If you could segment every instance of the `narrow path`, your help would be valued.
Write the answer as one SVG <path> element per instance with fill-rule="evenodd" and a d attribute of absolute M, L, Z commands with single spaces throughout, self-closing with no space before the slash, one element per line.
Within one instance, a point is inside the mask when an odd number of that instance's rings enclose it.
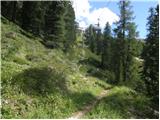
<path fill-rule="evenodd" d="M 96 98 L 95 101 L 94 101 L 90 104 L 84 107 L 83 110 L 73 113 L 73 115 L 69 118 L 67 119 L 78 119 L 82 118 L 85 114 L 91 111 L 92 109 L 98 102 L 99 101 L 104 97 L 106 96 L 106 95 L 109 91 L 110 90 L 106 90 L 102 91 Z"/>

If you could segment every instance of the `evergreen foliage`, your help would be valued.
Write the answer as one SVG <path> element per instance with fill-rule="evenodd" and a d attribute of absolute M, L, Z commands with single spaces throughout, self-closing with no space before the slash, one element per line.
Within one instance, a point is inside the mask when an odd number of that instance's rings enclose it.
<path fill-rule="evenodd" d="M 102 67 L 107 68 L 109 71 L 111 68 L 111 53 L 112 55 L 111 46 L 111 39 L 112 41 L 111 32 L 111 28 L 108 22 L 107 22 L 106 26 L 104 30 L 103 37 L 102 52 L 102 58 L 101 63 Z"/>
<path fill-rule="evenodd" d="M 30 2 L 32 1 L 25 1 L 23 2 L 22 13 L 22 28 L 33 33 L 33 34 L 40 35 L 44 21 L 43 19 L 44 15 L 42 7 L 42 3 L 40 2 L 34 1 Z"/>
<path fill-rule="evenodd" d="M 154 9 L 155 8 L 151 8 L 149 12 L 150 12 L 150 16 L 148 18 L 148 33 L 144 50 L 143 51 L 144 64 L 143 71 L 143 76 L 145 83 L 147 91 L 147 94 L 151 97 L 154 104 L 153 107 L 157 109 L 159 107 L 157 107 L 159 103 L 159 5 L 156 5 L 158 6 Z"/>
<path fill-rule="evenodd" d="M 109 96 L 103 99 L 93 113 L 87 116 L 95 117 L 100 115 L 101 117 L 111 115 L 111 118 L 133 118 L 131 117 L 137 118 L 141 117 L 148 118 L 156 118 L 159 116 L 154 112 L 158 110 L 159 98 L 159 27 L 159 5 L 155 8 L 150 9 L 150 15 L 148 18 L 148 33 L 146 41 L 140 40 L 138 38 L 137 25 L 133 22 L 134 18 L 131 3 L 129 0 L 122 0 L 118 3 L 120 11 L 119 21 L 115 23 L 116 27 L 113 31 L 115 33 L 115 37 L 112 36 L 112 29 L 107 21 L 104 31 L 100 29 L 100 24 L 95 25 L 91 25 L 83 31 L 75 20 L 75 14 L 72 1 L 2 1 L 1 4 L 2 10 L 1 14 L 2 24 L 2 79 L 3 90 L 2 95 L 2 114 L 3 118 L 18 118 L 22 117 L 29 118 L 37 117 L 42 118 L 46 117 L 51 118 L 67 117 L 75 111 L 81 109 L 97 97 L 102 90 L 110 90 Z M 113 89 L 111 84 L 115 84 Z M 128 101 L 126 106 L 124 101 Z M 107 100 L 109 104 L 105 104 Z M 121 109 L 122 105 L 125 109 Z"/>
<path fill-rule="evenodd" d="M 64 17 L 65 27 L 65 32 L 66 30 L 65 34 L 64 49 L 65 53 L 66 52 L 72 47 L 73 47 L 73 45 L 76 39 L 76 31 L 75 33 L 76 29 L 75 15 L 71 2 L 69 1 L 67 2 L 65 2 L 65 8 L 66 8 Z"/>
<path fill-rule="evenodd" d="M 75 37 L 75 15 L 70 1 L 52 1 L 50 5 L 49 4 L 49 8 L 46 13 L 45 20 L 45 29 L 46 39 L 47 41 L 51 41 L 52 44 L 60 46 L 62 49 L 63 47 L 65 51 L 74 43 Z"/>
<path fill-rule="evenodd" d="M 21 1 L 1 1 L 1 14 L 9 20 L 16 23 L 20 24 L 21 18 L 21 10 L 23 2 Z"/>
<path fill-rule="evenodd" d="M 96 32 L 96 53 L 97 55 L 101 55 L 102 51 L 102 36 L 101 29 L 97 29 Z M 98 25 L 98 27 L 99 27 L 99 26 Z"/>
<path fill-rule="evenodd" d="M 135 38 L 137 37 L 138 33 L 136 31 L 136 26 L 134 22 L 131 21 L 134 19 L 133 14 L 131 3 L 131 2 L 127 0 L 127 1 L 122 0 L 119 2 L 120 14 L 120 19 L 116 24 L 117 28 L 113 30 L 116 34 L 117 39 L 116 42 L 117 50 L 115 51 L 120 53 L 114 53 L 117 55 L 115 55 L 117 59 L 115 62 L 116 67 L 115 68 L 115 73 L 117 76 L 117 82 L 129 80 L 133 77 L 129 77 L 135 74 L 134 73 L 132 70 L 133 58 L 133 49 L 131 45 L 131 41 L 136 39 Z"/>
<path fill-rule="evenodd" d="M 85 31 L 85 35 L 84 33 L 85 39 L 85 44 L 89 46 L 90 50 L 94 53 L 96 52 L 96 46 L 97 48 L 96 43 L 96 32 L 93 26 L 94 25 L 90 25 Z"/>
<path fill-rule="evenodd" d="M 15 22 L 19 24 L 25 30 L 41 37 L 44 39 L 43 43 L 48 47 L 52 48 L 61 47 L 66 53 L 71 47 L 72 49 L 75 39 L 76 35 L 75 30 L 76 29 L 75 16 L 74 9 L 73 9 L 71 1 L 17 1 L 3 1 L 2 4 L 2 15 L 4 16 L 13 22 Z"/>

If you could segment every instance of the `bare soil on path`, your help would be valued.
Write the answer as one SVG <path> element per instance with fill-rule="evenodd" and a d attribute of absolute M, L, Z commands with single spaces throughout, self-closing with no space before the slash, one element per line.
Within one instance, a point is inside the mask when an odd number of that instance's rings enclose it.
<path fill-rule="evenodd" d="M 73 115 L 69 118 L 67 119 L 79 119 L 83 117 L 86 113 L 90 112 L 95 105 L 104 97 L 106 96 L 109 91 L 110 90 L 104 90 L 96 97 L 95 101 L 94 101 L 86 106 L 81 110 L 77 112 L 73 113 Z"/>

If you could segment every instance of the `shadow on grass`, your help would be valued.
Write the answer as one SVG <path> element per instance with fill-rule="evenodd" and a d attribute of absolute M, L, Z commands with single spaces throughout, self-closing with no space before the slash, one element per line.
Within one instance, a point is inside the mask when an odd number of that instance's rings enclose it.
<path fill-rule="evenodd" d="M 31 68 L 26 70 L 14 77 L 13 85 L 14 84 L 19 85 L 23 92 L 27 94 L 42 95 L 48 94 L 56 92 L 68 92 L 68 88 L 67 90 L 65 75 L 63 73 L 59 72 L 54 69 L 48 67 L 44 67 L 40 68 Z"/>
<path fill-rule="evenodd" d="M 101 65 L 100 61 L 93 59 L 95 58 L 90 57 L 90 58 L 82 60 L 79 61 L 80 64 L 84 64 L 96 67 L 96 68 L 100 68 L 101 66 Z"/>
<path fill-rule="evenodd" d="M 92 76 L 100 79 L 103 79 L 107 77 L 103 70 L 102 69 L 100 61 L 96 60 L 95 59 L 90 57 L 90 58 L 82 60 L 79 61 L 80 64 L 83 64 L 88 66 L 87 69 L 87 74 L 88 76 Z"/>
<path fill-rule="evenodd" d="M 33 97 L 38 97 L 36 98 L 40 100 L 39 101 L 30 103 L 31 106 L 37 105 L 36 110 L 37 111 L 33 110 L 32 112 L 33 116 L 29 116 L 30 112 L 26 109 L 26 111 L 22 113 L 20 109 L 18 116 L 20 119 L 24 114 L 24 116 L 32 118 L 44 118 L 42 117 L 46 116 L 49 118 L 63 118 L 70 117 L 71 113 L 81 110 L 87 105 L 91 103 L 95 100 L 96 100 L 96 96 L 95 96 L 89 92 L 85 91 L 86 92 L 78 92 L 80 91 L 74 92 L 68 89 L 67 86 L 67 81 L 64 74 L 63 73 L 49 67 L 42 67 L 40 68 L 30 68 L 26 70 L 15 76 L 14 76 L 13 80 L 12 85 L 15 85 L 15 87 L 19 87 L 26 95 Z M 28 99 L 23 99 L 23 103 L 21 103 L 18 99 L 20 98 L 16 98 L 18 102 L 17 103 L 17 104 L 20 108 L 24 106 L 27 107 L 28 103 L 27 104 Z M 8 118 L 8 114 L 6 111 L 7 108 L 3 107 L 2 114 L 3 118 Z M 17 117 L 15 111 L 10 110 L 13 112 L 12 117 L 13 118 Z M 36 115 L 38 114 L 43 108 L 43 113 Z M 55 108 L 55 104 L 59 104 L 56 106 Z M 47 106 L 47 111 L 45 107 L 45 106 Z M 102 86 L 100 87 L 106 87 L 104 86 L 100 85 Z M 69 107 L 68 109 L 65 107 Z"/>
<path fill-rule="evenodd" d="M 88 92 L 81 93 L 75 92 L 76 93 L 72 93 L 68 96 L 71 98 L 74 105 L 77 109 L 78 110 L 82 110 L 84 107 L 85 106 L 92 103 L 95 99 L 96 101 L 96 97 L 92 94 Z"/>
<path fill-rule="evenodd" d="M 26 94 L 28 95 L 39 96 L 47 96 L 51 94 L 53 95 L 59 93 L 65 99 L 71 99 L 74 105 L 77 109 L 79 109 L 90 102 L 90 101 L 95 100 L 95 96 L 90 93 L 87 92 L 81 93 L 70 91 L 67 87 L 67 83 L 65 76 L 62 72 L 57 72 L 57 70 L 53 69 L 52 69 L 49 67 L 43 67 L 41 68 L 31 68 L 26 70 L 19 74 L 15 76 L 14 76 L 13 80 L 12 85 L 19 86 L 22 91 Z"/>
<path fill-rule="evenodd" d="M 150 118 L 155 119 L 159 117 L 157 116 L 155 116 L 149 107 L 149 102 L 145 99 L 146 98 L 142 96 L 132 95 L 135 93 L 128 93 L 122 92 L 124 93 L 120 93 L 116 92 L 118 93 L 114 93 L 110 95 L 109 95 L 101 100 L 90 113 L 87 114 L 87 118 L 93 119 L 94 118 L 98 118 L 115 119 L 127 119 L 132 118 L 141 119 Z"/>
<path fill-rule="evenodd" d="M 112 85 L 116 84 L 115 77 L 115 76 L 114 72 L 111 71 L 103 68 L 103 66 L 102 66 L 100 61 L 90 57 L 90 58 L 79 61 L 80 65 L 81 64 L 87 65 L 87 71 L 86 69 L 87 74 L 85 75 L 95 77 L 103 81 L 105 81 L 110 84 L 114 84 Z"/>
<path fill-rule="evenodd" d="M 26 31 L 22 30 L 20 30 L 20 33 L 25 36 L 32 39 L 35 38 L 33 34 L 32 36 L 32 34 L 28 32 L 28 34 Z"/>

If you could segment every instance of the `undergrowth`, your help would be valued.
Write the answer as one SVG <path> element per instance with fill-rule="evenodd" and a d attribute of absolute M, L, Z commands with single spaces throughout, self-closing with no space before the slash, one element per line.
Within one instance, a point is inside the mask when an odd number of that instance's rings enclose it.
<path fill-rule="evenodd" d="M 1 110 L 2 118 L 48 118 L 66 118 L 71 117 L 72 113 L 82 109 L 85 106 L 95 100 L 97 95 L 99 95 L 102 91 L 106 89 L 110 89 L 110 93 L 98 103 L 91 112 L 86 115 L 85 118 L 151 118 L 149 111 L 147 107 L 149 103 L 147 97 L 140 95 L 130 88 L 121 86 L 113 87 L 111 90 L 112 85 L 106 83 L 114 79 L 114 75 L 108 71 L 105 71 L 99 68 L 100 62 L 100 57 L 94 54 L 84 46 L 80 44 L 74 46 L 73 50 L 67 54 L 59 49 L 49 49 L 45 47 L 41 43 L 42 39 L 38 38 L 27 32 L 23 30 L 18 26 L 13 23 L 2 17 L 1 26 L 2 30 L 1 41 L 1 57 L 2 61 L 1 68 L 1 82 L 2 86 L 1 93 L 2 108 Z M 77 40 L 80 41 L 80 36 Z M 9 33 L 12 36 L 8 36 Z"/>
<path fill-rule="evenodd" d="M 79 59 L 84 59 L 90 56 L 91 57 L 94 55 L 88 50 L 81 52 L 82 48 L 80 47 L 76 48 L 72 54 L 64 54 L 61 50 L 57 49 L 48 49 L 41 44 L 42 39 L 35 37 L 31 34 L 26 32 L 19 27 L 13 23 L 3 18 L 1 23 L 2 31 L 2 54 L 2 65 L 1 69 L 2 83 L 2 118 L 65 118 L 71 116 L 72 113 L 82 108 L 87 104 L 94 100 L 96 95 L 100 93 L 104 88 L 99 85 L 107 87 L 111 86 L 102 81 L 101 81 L 94 77 L 86 75 L 86 71 L 80 69 L 85 65 L 79 64 Z M 7 36 L 11 33 L 16 35 L 14 36 Z"/>
<path fill-rule="evenodd" d="M 156 118 L 156 116 L 153 116 L 153 114 L 149 107 L 149 105 L 150 103 L 148 98 L 141 94 L 139 94 L 135 91 L 127 87 L 122 86 L 118 86 L 113 88 L 106 97 L 103 98 L 92 110 L 83 117 L 91 119 L 95 118 L 104 119 L 102 118 L 109 119 L 126 119 L 130 118 L 134 119 L 145 118 Z"/>

